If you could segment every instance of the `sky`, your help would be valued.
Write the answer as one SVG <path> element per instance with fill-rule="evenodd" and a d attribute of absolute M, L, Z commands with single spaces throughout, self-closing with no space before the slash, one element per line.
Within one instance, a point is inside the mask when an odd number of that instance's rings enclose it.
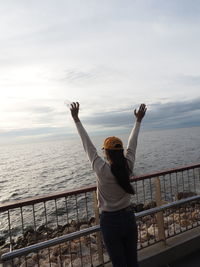
<path fill-rule="evenodd" d="M 143 123 L 144 129 L 150 130 L 200 126 L 200 15 L 200 1 L 174 0 L 100 0 L 28 0 L 7 0 L 0 3 L 0 144 L 15 142 L 63 138 L 72 136 L 76 131 L 68 108 L 64 105 L 65 101 L 80 101 L 80 117 L 88 131 L 92 134 L 99 134 L 113 132 L 126 132 L 132 125 L 134 120 L 133 111 L 141 103 L 147 103 L 148 110 Z"/>

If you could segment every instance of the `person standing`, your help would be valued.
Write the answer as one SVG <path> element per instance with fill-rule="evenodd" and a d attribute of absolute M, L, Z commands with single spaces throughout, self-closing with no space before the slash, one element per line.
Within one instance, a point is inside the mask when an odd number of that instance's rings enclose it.
<path fill-rule="evenodd" d="M 145 114 L 147 109 L 145 104 L 141 104 L 138 110 L 134 109 L 134 114 L 136 118 L 136 122 L 132 130 L 128 140 L 127 150 L 124 153 L 123 143 L 118 137 L 112 136 L 105 139 L 103 145 L 103 150 L 105 154 L 106 160 L 99 156 L 95 147 L 82 124 L 79 118 L 79 102 L 73 102 L 70 108 L 72 117 L 75 123 L 85 151 L 90 161 L 97 178 L 97 193 L 98 205 L 100 212 L 100 227 L 105 245 L 112 263 L 114 267 L 138 267 L 137 252 L 137 242 L 138 236 L 137 231 L 137 227 L 134 213 L 131 207 L 131 195 L 135 194 L 134 189 L 130 182 L 130 177 L 132 173 L 134 165 L 138 136 L 141 122 Z"/>

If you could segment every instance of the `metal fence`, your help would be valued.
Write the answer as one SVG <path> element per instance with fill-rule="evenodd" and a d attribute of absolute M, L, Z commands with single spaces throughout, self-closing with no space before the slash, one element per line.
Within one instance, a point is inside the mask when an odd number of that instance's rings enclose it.
<path fill-rule="evenodd" d="M 99 215 L 97 206 L 96 191 L 96 186 L 84 188 L 77 190 L 67 191 L 60 193 L 4 204 L 0 206 L 1 224 L 1 254 L 10 251 L 16 250 L 39 243 L 43 242 L 67 235 L 74 237 L 59 245 L 52 245 L 28 256 L 18 257 L 14 258 L 10 264 L 14 266 L 34 266 L 33 263 L 42 266 L 97 266 L 109 260 L 100 235 L 100 231 L 95 231 L 91 233 L 87 233 L 87 229 L 99 225 Z M 136 212 L 143 212 L 149 209 L 184 198 L 200 194 L 200 164 L 189 166 L 157 173 L 135 177 L 132 180 L 136 193 L 133 197 L 133 207 Z M 197 201 L 175 207 L 171 207 L 161 211 L 150 214 L 146 213 L 142 216 L 138 216 L 138 250 L 160 241 L 176 235 L 195 227 L 199 226 L 200 220 L 200 215 L 199 201 Z M 78 231 L 86 231 L 83 235 L 77 237 L 74 233 L 78 233 Z"/>
<path fill-rule="evenodd" d="M 69 245 L 72 240 L 85 240 L 86 237 L 90 237 L 90 235 L 94 233 L 98 233 L 100 229 L 99 225 L 82 230 L 56 238 L 23 248 L 11 252 L 5 253 L 2 257 L 3 261 L 14 266 L 17 266 L 17 264 L 22 262 L 28 266 L 47 266 L 44 264 L 48 264 L 48 266 L 88 266 L 100 266 L 98 261 L 95 265 L 94 260 L 91 253 L 91 247 L 88 246 L 87 250 L 87 254 L 85 254 L 85 249 L 81 248 L 77 259 L 80 261 L 76 262 L 66 256 L 66 251 L 69 250 Z M 165 205 L 140 212 L 136 214 L 136 219 L 139 220 L 149 216 L 157 216 L 160 214 L 172 214 L 174 217 L 174 211 L 178 210 L 179 214 L 179 222 L 181 222 L 181 210 L 183 208 L 185 213 L 188 208 L 196 209 L 198 214 L 200 210 L 200 196 L 194 196 L 188 198 L 176 201 Z M 168 232 L 163 231 L 164 235 L 163 237 L 159 237 L 159 230 L 156 239 L 156 229 L 158 229 L 158 226 L 156 226 L 156 222 L 153 223 L 154 230 L 150 233 L 149 229 L 146 227 L 146 236 L 152 237 L 147 241 L 147 246 L 160 240 L 164 241 L 173 235 L 168 235 Z M 185 231 L 194 227 L 200 226 L 200 217 L 193 217 L 189 228 L 188 225 L 181 226 L 181 223 L 180 224 L 176 234 Z M 46 257 L 45 262 L 43 259 L 43 255 L 47 256 Z M 102 264 L 105 263 L 104 258 L 102 258 Z M 46 253 L 44 249 L 48 249 Z M 102 249 L 102 255 L 103 253 L 103 247 Z M 57 255 L 54 255 L 56 251 Z"/>

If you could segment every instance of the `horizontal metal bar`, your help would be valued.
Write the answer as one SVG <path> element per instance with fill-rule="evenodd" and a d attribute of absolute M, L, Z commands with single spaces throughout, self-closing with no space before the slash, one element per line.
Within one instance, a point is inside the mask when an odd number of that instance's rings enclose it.
<path fill-rule="evenodd" d="M 101 226 L 97 225 L 79 231 L 68 234 L 49 240 L 35 244 L 29 246 L 24 248 L 19 249 L 3 254 L 1 258 L 2 261 L 7 261 L 12 259 L 16 257 L 20 257 L 20 256 L 29 254 L 31 252 L 36 252 L 42 249 L 43 249 L 60 244 L 68 241 L 73 240 L 86 235 L 91 234 L 95 232 L 100 231 L 100 227 Z"/>
<path fill-rule="evenodd" d="M 73 240 L 82 236 L 88 235 L 95 232 L 100 231 L 100 227 L 101 226 L 98 225 L 91 227 L 78 231 L 49 240 L 39 243 L 23 248 L 6 253 L 1 256 L 1 260 L 3 261 L 7 261 L 19 256 L 26 255 L 32 252 L 36 252 L 42 249 L 57 245 L 68 241 Z M 182 205 L 193 201 L 200 200 L 200 195 L 196 196 L 190 197 L 189 198 L 183 199 L 167 204 L 147 210 L 140 212 L 136 213 L 136 219 L 149 215 L 157 213 L 164 210 Z"/>
<path fill-rule="evenodd" d="M 35 197 L 8 203 L 1 204 L 0 207 L 0 212 L 3 212 L 12 209 L 34 204 L 43 202 L 73 195 L 89 192 L 94 191 L 95 191 L 97 186 L 93 185 L 89 187 L 83 187 L 79 189 L 72 190 L 68 190 L 58 193 L 41 196 L 37 196 Z M 168 170 L 139 176 L 135 176 L 131 178 L 131 181 L 137 181 L 160 176 L 172 173 L 174 173 L 191 169 L 199 168 L 200 167 L 200 163 L 198 164 L 192 165 Z"/>
<path fill-rule="evenodd" d="M 137 219 L 145 216 L 160 212 L 161 211 L 163 211 L 167 209 L 180 206 L 189 202 L 200 200 L 200 195 L 196 195 L 198 196 L 194 196 L 187 198 L 175 201 L 168 204 L 165 204 L 161 206 L 146 210 L 140 212 L 136 214 L 136 217 Z"/>
<path fill-rule="evenodd" d="M 180 172 L 192 169 L 199 168 L 200 168 L 200 163 L 198 164 L 185 166 L 183 167 L 175 168 L 162 171 L 149 174 L 146 174 L 138 176 L 134 176 L 131 180 L 131 181 L 144 180 L 150 178 L 152 178 L 165 175 L 168 174 Z"/>
<path fill-rule="evenodd" d="M 91 192 L 96 190 L 96 186 L 94 184 L 93 186 L 87 187 L 83 187 L 79 189 L 71 190 L 67 190 L 59 193 L 51 194 L 40 196 L 36 196 L 32 198 L 28 198 L 26 199 L 20 200 L 13 202 L 2 204 L 0 206 L 0 212 L 3 212 L 9 210 L 7 209 L 12 209 L 34 204 L 41 203 L 51 200 L 53 200 L 64 197 L 81 194 L 87 192 Z"/>

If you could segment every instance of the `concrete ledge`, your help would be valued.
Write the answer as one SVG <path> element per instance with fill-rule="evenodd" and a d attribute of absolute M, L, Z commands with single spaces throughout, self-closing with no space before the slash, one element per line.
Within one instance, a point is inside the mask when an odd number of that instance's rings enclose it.
<path fill-rule="evenodd" d="M 166 244 L 163 243 L 165 242 L 160 242 L 147 248 L 141 250 L 138 254 L 139 259 L 140 267 L 159 267 L 173 262 L 193 253 L 194 252 L 200 249 L 200 226 L 183 233 L 182 233 L 178 235 L 167 240 Z"/>

